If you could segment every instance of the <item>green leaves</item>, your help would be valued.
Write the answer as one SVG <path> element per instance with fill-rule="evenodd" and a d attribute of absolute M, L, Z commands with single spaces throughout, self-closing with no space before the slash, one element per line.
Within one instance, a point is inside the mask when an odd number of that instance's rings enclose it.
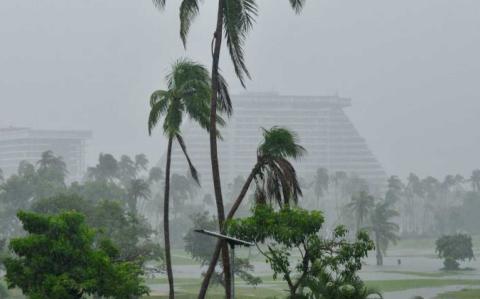
<path fill-rule="evenodd" d="M 461 259 L 461 261 L 474 259 L 472 240 L 471 236 L 464 234 L 459 234 L 443 236 L 436 241 L 436 252 L 440 258 L 445 258 L 445 265 L 447 269 L 457 269 L 459 265 L 456 261 Z"/>
<path fill-rule="evenodd" d="M 263 129 L 263 136 L 264 140 L 259 147 L 258 150 L 260 156 L 269 156 L 283 158 L 292 158 L 296 159 L 301 157 L 305 153 L 305 149 L 297 143 L 298 141 L 298 136 L 293 132 L 285 128 L 275 126 L 270 129 Z"/>
<path fill-rule="evenodd" d="M 100 248 L 94 248 L 94 231 L 87 226 L 82 215 L 74 212 L 69 212 L 54 216 L 45 216 L 33 213 L 19 212 L 18 216 L 28 234 L 24 237 L 15 239 L 10 242 L 10 247 L 17 256 L 5 260 L 6 272 L 6 279 L 9 287 L 18 287 L 30 298 L 71 299 L 81 298 L 85 295 L 97 295 L 106 297 L 125 298 L 147 294 L 148 290 L 141 279 L 142 271 L 136 264 L 114 261 L 117 252 L 111 244 L 102 241 Z"/>
<path fill-rule="evenodd" d="M 279 206 L 289 205 L 291 202 L 297 203 L 299 195 L 303 195 L 293 165 L 286 159 L 291 158 L 297 159 L 306 151 L 303 147 L 297 144 L 297 138 L 295 134 L 287 129 L 279 127 L 273 127 L 269 130 L 263 129 L 263 133 L 264 139 L 257 149 L 258 171 L 255 176 L 256 188 L 256 197 L 257 203 L 263 204 L 268 200 L 277 202 Z"/>
<path fill-rule="evenodd" d="M 257 206 L 254 210 L 254 216 L 237 220 L 232 220 L 228 225 L 228 233 L 233 235 L 239 238 L 253 242 L 263 242 L 266 238 L 270 238 L 276 242 L 291 246 L 300 244 L 308 236 L 313 235 L 320 230 L 324 220 L 322 214 L 318 211 L 310 211 L 294 208 L 285 208 L 276 213 L 272 207 L 264 206 Z"/>
<path fill-rule="evenodd" d="M 308 211 L 296 208 L 283 208 L 277 211 L 270 207 L 263 205 L 255 208 L 251 217 L 231 221 L 227 223 L 227 233 L 241 239 L 256 243 L 258 249 L 270 265 L 274 273 L 274 278 L 281 277 L 287 282 L 292 298 L 299 295 L 299 285 L 304 287 L 302 294 L 310 294 L 312 298 L 344 298 L 337 295 L 346 291 L 353 296 L 345 298 L 366 298 L 370 291 L 366 289 L 357 275 L 362 266 L 362 259 L 367 256 L 368 251 L 374 248 L 373 243 L 365 232 L 359 233 L 356 240 L 351 241 L 347 239 L 348 232 L 344 226 L 340 226 L 335 229 L 332 237 L 328 239 L 320 237 L 320 232 L 324 219 L 319 211 Z M 300 257 L 294 259 L 293 253 L 300 253 Z"/>
<path fill-rule="evenodd" d="M 184 46 L 186 49 L 186 39 L 191 25 L 194 19 L 198 14 L 199 13 L 199 9 L 198 0 L 183 0 L 180 6 L 180 36 L 182 40 Z"/>
<path fill-rule="evenodd" d="M 155 91 L 151 96 L 150 101 L 150 110 L 148 122 L 148 129 L 150 134 L 161 118 L 164 117 L 163 127 L 164 133 L 170 137 L 174 137 L 180 133 L 180 128 L 184 115 L 195 121 L 203 128 L 209 130 L 210 105 L 211 91 L 211 82 L 208 71 L 204 66 L 186 58 L 181 58 L 174 63 L 170 72 L 165 78 L 167 83 L 168 89 Z M 229 98 L 228 91 L 225 83 L 222 90 L 226 104 L 219 107 L 231 111 L 231 104 L 228 106 Z M 219 124 L 223 120 L 219 117 Z"/>
<path fill-rule="evenodd" d="M 251 78 L 245 63 L 244 54 L 244 49 L 243 49 L 246 37 L 253 25 L 254 19 L 257 14 L 257 6 L 255 0 L 225 0 L 223 12 L 224 30 L 225 32 L 226 42 L 235 71 L 235 72 L 241 83 L 245 88 L 245 77 Z"/>

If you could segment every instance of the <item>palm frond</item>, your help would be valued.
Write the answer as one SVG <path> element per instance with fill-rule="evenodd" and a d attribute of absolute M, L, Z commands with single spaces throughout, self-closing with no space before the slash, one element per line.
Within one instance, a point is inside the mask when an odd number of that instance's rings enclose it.
<path fill-rule="evenodd" d="M 199 9 L 198 0 L 183 0 L 180 6 L 180 36 L 183 44 L 186 49 L 186 39 L 190 29 L 192 23 L 194 19 L 199 13 Z"/>
<path fill-rule="evenodd" d="M 219 110 L 220 111 L 226 113 L 227 116 L 231 116 L 233 112 L 232 103 L 229 92 L 228 83 L 227 83 L 225 78 L 220 74 L 218 76 L 219 83 L 219 87 L 217 99 L 218 99 L 217 106 Z"/>
<path fill-rule="evenodd" d="M 196 169 L 192 163 L 190 158 L 187 152 L 186 146 L 184 141 L 181 135 L 177 133 L 176 137 L 179 144 L 186 158 L 188 165 L 189 165 L 190 173 L 192 177 L 197 183 L 199 186 L 200 184 L 200 183 L 197 170 Z"/>
<path fill-rule="evenodd" d="M 306 1 L 307 0 L 289 0 L 292 8 L 293 8 L 296 14 L 302 13 L 301 12 L 302 10 Z"/>
<path fill-rule="evenodd" d="M 156 8 L 157 7 L 159 9 L 164 9 L 166 4 L 166 0 L 152 0 L 152 1 Z"/>
<path fill-rule="evenodd" d="M 168 106 L 164 121 L 163 128 L 164 131 L 169 137 L 173 137 L 180 132 L 180 127 L 182 122 L 185 109 L 184 104 L 180 99 L 175 98 L 170 101 L 170 103 Z"/>
<path fill-rule="evenodd" d="M 246 37 L 253 25 L 255 16 L 257 15 L 257 6 L 255 0 L 225 0 L 223 16 L 226 42 L 234 68 L 235 72 L 241 83 L 245 88 L 245 76 L 250 79 L 250 75 L 246 66 L 243 47 L 245 42 Z"/>
<path fill-rule="evenodd" d="M 148 130 L 150 136 L 151 134 L 153 129 L 157 124 L 160 117 L 166 112 L 168 105 L 168 97 L 166 96 L 166 92 L 161 90 L 160 90 L 153 92 L 150 98 L 150 103 L 151 109 L 149 114 L 148 123 Z"/>
<path fill-rule="evenodd" d="M 263 156 L 270 156 L 286 158 L 289 157 L 296 159 L 302 156 L 306 151 L 304 148 L 297 143 L 298 138 L 295 133 L 285 128 L 275 126 L 268 130 L 263 128 L 263 133 L 264 139 L 263 143 L 259 147 L 259 154 Z"/>

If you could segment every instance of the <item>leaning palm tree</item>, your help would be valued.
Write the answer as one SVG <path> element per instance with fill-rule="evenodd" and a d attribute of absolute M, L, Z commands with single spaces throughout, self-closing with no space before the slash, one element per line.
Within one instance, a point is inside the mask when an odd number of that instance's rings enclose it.
<path fill-rule="evenodd" d="M 187 116 L 196 122 L 203 128 L 209 131 L 209 101 L 211 94 L 210 83 L 211 81 L 207 69 L 203 66 L 188 59 L 179 59 L 173 64 L 171 72 L 166 76 L 167 86 L 167 90 L 157 90 L 151 95 L 150 104 L 151 108 L 148 121 L 148 130 L 150 135 L 153 129 L 158 123 L 161 117 L 163 117 L 163 130 L 168 140 L 165 174 L 164 205 L 164 227 L 165 249 L 165 259 L 169 285 L 169 294 L 170 298 L 174 298 L 174 288 L 173 275 L 171 263 L 171 254 L 169 230 L 169 205 L 170 183 L 170 170 L 172 149 L 172 145 L 175 139 L 183 152 L 189 166 L 191 176 L 199 184 L 197 171 L 192 163 L 187 151 L 186 145 L 181 134 L 181 125 L 185 116 Z M 220 117 L 217 121 L 223 123 Z"/>
<path fill-rule="evenodd" d="M 370 211 L 374 206 L 374 197 L 370 195 L 365 191 L 361 191 L 361 192 L 353 195 L 350 203 L 347 204 L 347 209 L 355 216 L 356 224 L 356 232 L 359 232 L 367 216 Z"/>
<path fill-rule="evenodd" d="M 212 79 L 211 83 L 212 89 L 210 109 L 210 149 L 212 169 L 212 174 L 219 226 L 220 230 L 223 231 L 225 218 L 218 159 L 217 148 L 216 129 L 217 119 L 217 106 L 218 98 L 222 96 L 222 78 L 219 73 L 219 68 L 220 56 L 223 34 L 226 39 L 226 43 L 235 72 L 242 85 L 245 86 L 245 77 L 251 78 L 246 65 L 244 55 L 244 46 L 246 38 L 253 25 L 257 12 L 257 0 L 218 0 L 216 27 L 213 35 L 212 46 L 212 66 L 211 75 Z M 180 37 L 186 47 L 186 41 L 192 22 L 199 12 L 199 4 L 200 0 L 182 0 L 180 7 Z M 231 298 L 230 289 L 231 291 L 230 265 L 227 245 L 224 241 L 222 258 L 224 267 L 226 291 L 227 299 Z M 300 13 L 306 0 L 288 0 L 296 13 Z M 166 0 L 153 0 L 154 4 L 160 8 L 164 8 Z M 204 299 L 208 283 L 203 285 L 199 297 Z"/>
<path fill-rule="evenodd" d="M 379 266 L 383 265 L 383 256 L 386 252 L 387 249 L 390 242 L 396 243 L 399 239 L 398 232 L 400 227 L 396 223 L 391 221 L 391 219 L 398 216 L 399 214 L 397 211 L 392 209 L 391 205 L 387 202 L 381 202 L 376 205 L 371 215 L 371 226 L 367 228 L 374 233 L 374 239 L 376 250 L 376 255 L 377 265 Z"/>
<path fill-rule="evenodd" d="M 296 134 L 284 128 L 278 127 L 273 127 L 269 130 L 263 129 L 263 140 L 260 144 L 257 150 L 257 160 L 227 216 L 226 221 L 231 220 L 240 206 L 246 195 L 253 181 L 255 181 L 256 189 L 256 199 L 257 203 L 275 203 L 281 206 L 296 204 L 298 201 L 298 197 L 302 195 L 295 169 L 288 159 L 298 159 L 305 153 L 305 149 L 298 144 L 298 138 Z M 204 279 L 199 297 L 204 298 L 210 280 L 213 274 L 218 261 L 222 244 L 218 242 Z"/>

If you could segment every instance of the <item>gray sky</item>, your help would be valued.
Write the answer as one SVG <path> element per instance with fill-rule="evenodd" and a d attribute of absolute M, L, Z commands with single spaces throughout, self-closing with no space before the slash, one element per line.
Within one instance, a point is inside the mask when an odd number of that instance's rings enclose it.
<path fill-rule="evenodd" d="M 253 76 L 247 87 L 252 91 L 274 90 L 288 94 L 339 94 L 353 99 L 353 106 L 346 111 L 389 174 L 405 176 L 410 172 L 440 176 L 450 173 L 468 174 L 472 169 L 480 167 L 480 100 L 480 0 L 408 0 L 396 1 L 374 0 L 308 0 L 303 15 L 297 16 L 289 9 L 288 0 L 260 0 L 260 13 L 257 23 L 246 44 L 248 65 Z M 185 54 L 210 66 L 209 51 L 215 16 L 215 0 L 205 0 L 190 36 L 187 53 L 183 50 L 178 35 L 178 1 L 170 0 L 164 13 L 157 12 L 149 0 L 41 0 L 1 0 L 0 8 L 0 126 L 25 126 L 50 129 L 90 129 L 95 132 L 89 148 L 89 160 L 95 159 L 99 152 L 128 153 L 144 152 L 153 159 L 159 158 L 164 146 L 160 131 L 151 138 L 146 135 L 147 98 L 154 89 L 162 88 L 163 77 L 171 62 Z M 241 88 L 234 78 L 227 56 L 223 55 L 221 64 L 233 90 L 239 92 Z"/>

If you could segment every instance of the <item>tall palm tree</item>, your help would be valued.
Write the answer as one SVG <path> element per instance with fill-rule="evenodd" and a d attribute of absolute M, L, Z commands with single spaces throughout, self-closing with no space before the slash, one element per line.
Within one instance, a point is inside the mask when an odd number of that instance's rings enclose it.
<path fill-rule="evenodd" d="M 332 181 L 334 186 L 334 191 L 335 209 L 338 217 L 339 213 L 340 215 L 339 208 L 339 203 L 340 199 L 338 195 L 339 191 L 343 185 L 344 185 L 348 178 L 348 176 L 346 172 L 342 171 L 336 171 L 332 177 L 331 178 Z"/>
<path fill-rule="evenodd" d="M 396 243 L 399 239 L 398 232 L 400 227 L 396 223 L 391 221 L 391 219 L 398 216 L 399 214 L 396 210 L 392 209 L 391 204 L 387 202 L 379 202 L 375 207 L 371 215 L 371 225 L 368 229 L 374 233 L 374 239 L 376 250 L 376 255 L 377 265 L 379 266 L 383 265 L 383 256 L 386 252 L 387 249 L 390 242 Z"/>
<path fill-rule="evenodd" d="M 364 191 L 360 191 L 362 192 L 352 195 L 351 202 L 347 204 L 347 208 L 355 215 L 356 221 L 356 232 L 359 232 L 366 218 L 370 211 L 374 206 L 374 197 L 370 195 Z"/>
<path fill-rule="evenodd" d="M 150 187 L 147 181 L 140 179 L 131 179 L 127 187 L 128 201 L 127 203 L 130 213 L 137 216 L 137 203 L 139 199 L 149 199 L 151 194 Z"/>
<path fill-rule="evenodd" d="M 473 170 L 470 180 L 471 180 L 472 187 L 473 191 L 475 191 L 480 192 L 480 169 L 475 169 L 477 170 Z"/>
<path fill-rule="evenodd" d="M 404 209 L 404 213 L 402 213 L 402 218 L 403 216 L 405 220 L 404 228 L 405 226 L 408 232 L 418 232 L 418 214 L 419 214 L 415 208 L 416 204 L 419 204 L 418 200 L 424 197 L 423 186 L 419 177 L 413 173 L 410 173 L 407 179 L 407 184 L 405 188 L 405 194 L 406 200 Z"/>
<path fill-rule="evenodd" d="M 170 182 L 170 170 L 172 149 L 172 145 L 175 139 L 183 152 L 189 166 L 191 176 L 198 183 L 198 177 L 197 172 L 188 155 L 186 146 L 181 134 L 181 125 L 185 116 L 187 116 L 196 122 L 203 128 L 210 131 L 209 122 L 209 101 L 211 94 L 210 85 L 211 81 L 207 70 L 204 66 L 185 58 L 177 60 L 173 65 L 172 69 L 166 77 L 167 85 L 167 90 L 157 90 L 151 95 L 150 104 L 151 108 L 148 121 L 148 129 L 150 136 L 153 129 L 158 123 L 161 117 L 163 117 L 163 130 L 168 140 L 165 174 L 164 205 L 164 229 L 166 265 L 169 284 L 169 294 L 170 298 L 174 298 L 174 288 L 173 275 L 171 263 L 171 254 L 169 230 L 169 204 Z M 217 122 L 223 123 L 221 118 L 217 118 Z"/>
<path fill-rule="evenodd" d="M 320 202 L 320 198 L 324 196 L 324 195 L 328 190 L 329 183 L 330 179 L 329 177 L 328 170 L 325 168 L 318 168 L 316 174 L 314 178 L 314 192 L 316 196 L 317 202 L 317 206 L 319 207 Z"/>
<path fill-rule="evenodd" d="M 256 200 L 260 203 L 274 202 L 281 206 L 297 203 L 298 199 L 302 194 L 295 170 L 293 166 L 288 159 L 298 159 L 305 153 L 305 149 L 298 144 L 298 139 L 297 135 L 287 129 L 279 127 L 273 127 L 269 130 L 263 129 L 263 140 L 260 144 L 257 150 L 257 160 L 227 216 L 226 221 L 231 220 L 237 211 L 253 181 L 255 181 L 257 189 Z M 199 296 L 199 298 L 204 298 L 210 279 L 214 272 L 219 257 L 222 244 L 218 242 L 216 247 L 208 269 L 205 274 Z"/>
<path fill-rule="evenodd" d="M 396 176 L 391 176 L 388 180 L 388 188 L 385 198 L 386 196 L 386 201 L 391 202 L 389 203 L 395 204 L 400 200 L 403 194 L 404 186 L 401 180 Z"/>
<path fill-rule="evenodd" d="M 244 59 L 244 45 L 247 35 L 253 26 L 254 20 L 257 14 L 257 5 L 256 0 L 218 0 L 218 4 L 216 26 L 213 37 L 212 43 L 212 60 L 211 81 L 212 91 L 210 105 L 210 147 L 212 170 L 212 174 L 219 226 L 222 233 L 225 219 L 218 159 L 216 130 L 217 120 L 217 103 L 221 103 L 218 98 L 223 96 L 224 92 L 222 88 L 222 78 L 219 73 L 219 65 L 223 34 L 225 35 L 226 43 L 235 72 L 242 85 L 245 86 L 245 77 L 251 78 Z M 182 0 L 180 7 L 180 35 L 185 47 L 188 33 L 194 18 L 199 14 L 199 4 L 200 0 Z M 231 291 L 230 265 L 227 245 L 224 241 L 222 257 L 224 268 L 227 299 L 231 298 L 230 289 Z M 289 0 L 292 7 L 297 14 L 300 13 L 306 0 Z M 164 8 L 166 0 L 153 0 L 154 4 L 160 8 Z M 206 289 L 202 287 L 199 297 L 203 298 L 206 293 Z"/>

